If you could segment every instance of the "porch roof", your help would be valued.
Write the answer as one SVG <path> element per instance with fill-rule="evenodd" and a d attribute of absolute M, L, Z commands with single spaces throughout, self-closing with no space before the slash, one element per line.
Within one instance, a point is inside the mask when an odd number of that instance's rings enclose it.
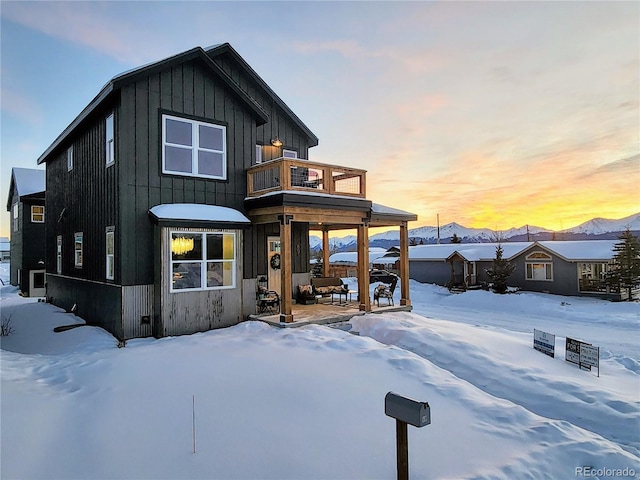
<path fill-rule="evenodd" d="M 232 208 L 221 206 L 184 203 L 175 203 L 173 204 L 161 204 L 153 207 L 149 210 L 149 214 L 154 222 L 159 225 L 164 226 L 201 227 L 228 228 L 248 228 L 252 222 L 240 212 Z"/>

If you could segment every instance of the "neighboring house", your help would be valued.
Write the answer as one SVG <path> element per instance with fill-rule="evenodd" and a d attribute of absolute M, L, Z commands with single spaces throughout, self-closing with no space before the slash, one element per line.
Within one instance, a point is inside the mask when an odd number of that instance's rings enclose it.
<path fill-rule="evenodd" d="M 329 258 L 329 275 L 336 277 L 353 277 L 357 276 L 358 252 L 338 252 L 333 254 Z M 373 267 L 373 260 L 385 254 L 386 252 L 385 248 L 375 247 L 371 247 L 369 250 L 369 260 L 367 265 L 369 269 Z"/>
<path fill-rule="evenodd" d="M 368 252 L 368 227 L 398 226 L 404 250 L 404 270 L 408 271 L 408 222 L 416 219 L 415 214 L 379 208 L 366 199 L 366 171 L 339 165 L 319 164 L 305 160 L 318 139 L 228 43 L 205 49 L 199 47 L 114 77 L 37 160 L 47 166 L 47 295 L 54 304 L 74 311 L 89 322 L 102 326 L 121 339 L 186 334 L 235 324 L 256 312 L 256 279 L 266 277 L 269 287 L 282 295 L 280 318 L 285 323 L 293 320 L 291 308 L 296 285 L 309 283 L 309 229 L 322 230 L 325 245 L 332 229 L 358 229 L 358 250 Z M 360 309 L 369 311 L 368 280 L 363 286 Z M 401 304 L 410 307 L 408 275 Z M 368 270 L 364 263 L 358 266 L 359 276 L 367 280 Z"/>
<path fill-rule="evenodd" d="M 603 281 L 613 259 L 613 246 L 619 241 L 613 240 L 506 242 L 501 244 L 504 257 L 516 266 L 507 284 L 527 291 L 545 292 L 571 296 L 591 296 L 616 300 L 624 299 L 625 293 L 610 287 Z M 452 287 L 472 288 L 490 284 L 486 271 L 493 266 L 497 244 L 493 243 L 476 244 L 419 245 L 411 247 L 409 252 L 410 274 L 412 279 L 425 283 L 432 283 Z"/>
<path fill-rule="evenodd" d="M 10 241 L 8 237 L 0 237 L 0 261 L 10 261 Z"/>
<path fill-rule="evenodd" d="M 11 229 L 10 252 L 10 281 L 12 285 L 18 286 L 23 295 L 38 297 L 45 296 L 45 171 L 41 170 L 13 167 L 6 210 L 10 212 Z"/>

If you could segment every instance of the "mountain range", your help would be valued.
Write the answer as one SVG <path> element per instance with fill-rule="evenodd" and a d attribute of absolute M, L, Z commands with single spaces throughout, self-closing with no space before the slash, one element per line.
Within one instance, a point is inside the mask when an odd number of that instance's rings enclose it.
<path fill-rule="evenodd" d="M 472 243 L 491 242 L 498 238 L 507 241 L 581 240 L 600 239 L 616 239 L 628 227 L 635 236 L 640 236 L 640 212 L 621 219 L 613 219 L 595 218 L 569 229 L 554 231 L 530 225 L 503 231 L 497 231 L 485 228 L 469 228 L 454 222 L 439 227 L 439 243 L 450 243 L 452 238 L 455 233 L 462 243 Z M 409 230 L 409 236 L 411 244 L 433 244 L 438 243 L 438 226 L 424 226 Z M 388 231 L 371 235 L 369 239 L 369 246 L 387 248 L 399 245 L 399 232 L 397 228 Z M 335 252 L 346 251 L 356 251 L 357 237 L 353 235 L 348 235 L 344 237 L 330 237 L 330 249 Z M 310 235 L 310 247 L 312 251 L 319 251 L 323 245 L 321 237 L 314 235 Z"/>

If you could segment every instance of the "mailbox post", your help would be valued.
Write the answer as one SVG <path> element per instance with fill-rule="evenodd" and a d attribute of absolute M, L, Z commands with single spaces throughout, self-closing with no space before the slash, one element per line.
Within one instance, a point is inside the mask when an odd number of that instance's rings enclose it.
<path fill-rule="evenodd" d="M 429 404 L 404 397 L 390 391 L 385 397 L 385 415 L 396 419 L 396 436 L 397 458 L 397 476 L 398 480 L 408 480 L 408 442 L 407 423 L 419 428 L 431 423 L 431 417 Z"/>

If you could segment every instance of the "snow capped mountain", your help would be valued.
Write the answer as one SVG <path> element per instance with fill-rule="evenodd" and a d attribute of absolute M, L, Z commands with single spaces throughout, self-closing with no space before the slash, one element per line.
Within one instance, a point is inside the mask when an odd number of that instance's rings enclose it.
<path fill-rule="evenodd" d="M 563 231 L 561 232 L 565 232 L 577 234 L 600 235 L 612 232 L 622 232 L 628 227 L 630 230 L 635 231 L 640 230 L 640 213 L 639 213 L 621 219 L 615 220 L 600 218 L 595 218 L 579 225 Z"/>
<path fill-rule="evenodd" d="M 640 213 L 632 215 L 618 220 L 595 218 L 575 227 L 556 232 L 532 225 L 513 228 L 503 231 L 496 231 L 486 228 L 479 229 L 466 227 L 454 222 L 440 226 L 439 236 L 437 226 L 424 226 L 409 230 L 409 236 L 411 243 L 437 244 L 439 238 L 441 243 L 449 243 L 454 234 L 464 243 L 494 242 L 497 237 L 511 241 L 581 240 L 586 239 L 616 239 L 619 233 L 629 227 L 632 232 L 640 232 Z M 370 236 L 370 246 L 388 248 L 399 244 L 399 231 L 395 229 L 375 234 Z M 356 249 L 357 236 L 352 235 L 339 238 L 335 237 L 330 239 L 331 251 L 348 251 Z M 310 246 L 312 250 L 318 250 L 322 248 L 322 239 L 317 236 L 310 236 Z"/>

